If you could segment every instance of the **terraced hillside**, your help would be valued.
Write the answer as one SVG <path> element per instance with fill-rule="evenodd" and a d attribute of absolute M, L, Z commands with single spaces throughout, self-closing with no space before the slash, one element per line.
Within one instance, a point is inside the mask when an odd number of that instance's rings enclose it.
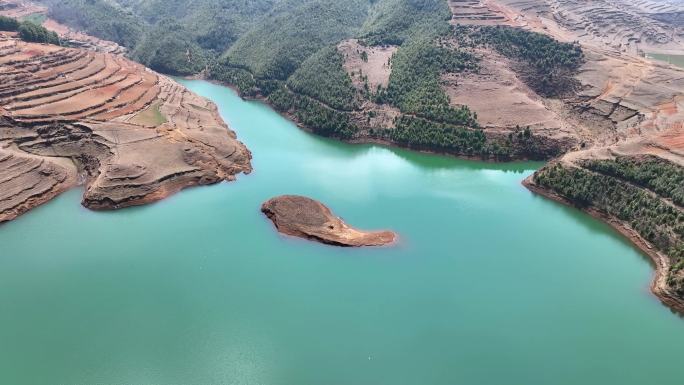
<path fill-rule="evenodd" d="M 250 153 L 220 119 L 213 104 L 193 94 L 173 80 L 155 73 L 118 55 L 84 50 L 21 42 L 10 34 L 0 34 L 0 222 L 8 221 L 55 196 L 68 188 L 85 183 L 83 205 L 92 209 L 114 209 L 156 201 L 189 186 L 210 184 L 234 179 L 236 174 L 250 171 Z"/>
<path fill-rule="evenodd" d="M 458 0 L 426 2 L 420 6 L 407 2 L 386 0 L 371 5 L 368 18 L 357 35 L 337 43 L 337 56 L 326 47 L 308 57 L 292 74 L 275 80 L 249 71 L 249 67 L 237 66 L 230 72 L 214 72 L 215 78 L 237 85 L 246 97 L 261 96 L 306 128 L 320 134 L 357 142 L 382 142 L 416 149 L 503 160 L 527 158 L 549 159 L 569 151 L 588 147 L 612 145 L 640 132 L 642 121 L 651 119 L 663 103 L 669 103 L 682 94 L 681 70 L 662 66 L 599 40 L 575 34 L 554 18 L 561 6 L 570 8 L 570 3 L 547 0 Z M 624 7 L 618 1 L 609 3 L 636 17 L 651 17 L 626 2 Z M 398 17 L 396 9 L 408 8 L 403 16 L 433 7 L 432 11 L 418 19 Z M 676 16 L 676 6 L 662 8 L 658 17 Z M 470 118 L 455 118 L 457 111 L 474 113 Z M 578 4 L 577 12 L 587 4 L 594 6 L 600 2 Z M 596 32 L 608 35 L 613 28 Z M 454 31 L 449 31 L 448 14 Z M 639 29 L 638 25 L 628 22 L 629 27 Z M 463 39 L 468 33 L 475 39 Z M 590 8 L 599 13 L 606 11 Z"/>
<path fill-rule="evenodd" d="M 677 0 L 600 0 L 586 1 L 564 0 L 483 0 L 505 11 L 517 25 L 530 28 L 545 29 L 558 36 L 563 36 L 569 40 L 578 40 L 583 43 L 607 48 L 636 55 L 639 51 L 652 52 L 680 50 L 684 43 L 684 4 Z"/>
<path fill-rule="evenodd" d="M 448 3 L 453 15 L 450 23 L 456 25 L 511 25 L 513 22 L 498 4 L 490 2 L 486 0 L 449 0 Z"/>

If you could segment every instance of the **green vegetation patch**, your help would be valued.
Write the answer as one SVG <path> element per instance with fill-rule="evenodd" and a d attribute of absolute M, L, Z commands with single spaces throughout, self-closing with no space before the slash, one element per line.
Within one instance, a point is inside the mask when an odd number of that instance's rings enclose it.
<path fill-rule="evenodd" d="M 415 115 L 438 122 L 471 127 L 477 126 L 476 120 L 472 113 L 466 107 L 456 108 L 450 106 L 448 97 L 440 85 L 440 75 L 449 72 L 459 72 L 469 68 L 474 68 L 475 63 L 470 55 L 451 48 L 439 46 L 433 41 L 421 40 L 409 42 L 400 48 L 392 60 L 393 65 L 388 88 L 384 94 L 380 93 L 378 100 L 382 102 L 387 102 L 399 108 L 402 112 Z"/>
<path fill-rule="evenodd" d="M 221 55 L 237 40 L 271 9 L 277 0 L 195 0 L 191 2 L 184 0 L 45 0 L 49 8 L 49 15 L 60 22 L 100 38 L 113 41 L 129 48 L 132 58 L 161 72 L 177 75 L 193 74 L 204 70 L 208 64 Z"/>
<path fill-rule="evenodd" d="M 0 31 L 18 32 L 20 38 L 25 41 L 29 42 L 53 44 L 56 45 L 60 45 L 60 40 L 58 36 L 55 32 L 47 30 L 46 28 L 29 21 L 19 21 L 13 18 L 2 16 L 0 16 Z"/>
<path fill-rule="evenodd" d="M 402 45 L 405 41 L 419 37 L 428 38 L 448 33 L 450 29 L 449 23 L 451 12 L 446 1 L 442 0 L 378 0 L 372 7 L 367 20 L 364 24 L 360 33 L 360 38 L 368 45 Z"/>
<path fill-rule="evenodd" d="M 259 90 L 257 86 L 257 83 L 252 74 L 247 70 L 243 68 L 232 67 L 226 63 L 219 63 L 210 67 L 210 77 L 221 82 L 235 86 L 237 89 L 239 94 L 244 97 L 254 97 L 258 94 Z"/>
<path fill-rule="evenodd" d="M 144 25 L 142 21 L 114 1 L 100 0 L 47 0 L 48 8 L 48 15 L 59 22 L 100 38 L 116 42 L 126 47 L 134 48 L 143 35 Z"/>
<path fill-rule="evenodd" d="M 0 16 L 0 30 L 5 31 L 14 32 L 18 31 L 18 29 L 21 23 L 16 19 L 4 16 Z"/>
<path fill-rule="evenodd" d="M 241 37 L 228 51 L 227 58 L 220 64 L 249 70 L 256 78 L 286 80 L 310 56 L 324 47 L 354 35 L 365 19 L 369 4 L 368 0 L 351 0 L 347 1 L 329 0 L 282 0 L 261 21 Z"/>
<path fill-rule="evenodd" d="M 33 13 L 22 18 L 21 21 L 27 21 L 33 23 L 37 25 L 41 25 L 46 21 L 47 17 L 44 13 Z"/>
<path fill-rule="evenodd" d="M 172 19 L 164 19 L 154 26 L 138 45 L 131 55 L 135 59 L 145 65 L 159 72 L 176 75 L 189 75 L 197 73 L 206 68 L 207 62 L 201 49 L 182 25 Z"/>
<path fill-rule="evenodd" d="M 294 93 L 281 85 L 274 91 L 268 97 L 269 102 L 279 111 L 293 114 L 301 124 L 309 128 L 315 133 L 323 136 L 332 137 L 343 139 L 351 139 L 359 129 L 350 121 L 349 114 L 337 111 L 323 105 L 307 96 Z"/>
<path fill-rule="evenodd" d="M 484 156 L 488 155 L 486 139 L 484 133 L 480 130 L 474 130 L 448 124 L 436 122 L 420 118 L 409 116 L 402 116 L 397 121 L 396 128 L 390 131 L 390 139 L 398 143 L 411 148 L 422 150 L 441 151 L 471 156 Z"/>
<path fill-rule="evenodd" d="M 136 123 L 148 126 L 158 126 L 167 122 L 166 118 L 161 112 L 159 108 L 161 103 L 156 102 L 135 116 L 132 121 Z"/>
<path fill-rule="evenodd" d="M 288 79 L 287 84 L 292 91 L 308 96 L 336 109 L 350 111 L 359 107 L 355 97 L 356 91 L 349 76 L 343 67 L 344 59 L 335 46 L 329 46 L 308 58 L 296 72 Z"/>
<path fill-rule="evenodd" d="M 262 19 L 273 7 L 277 0 L 194 0 L 190 2 L 186 0 L 149 0 L 141 1 L 131 0 L 127 1 L 117 0 L 120 4 L 124 2 L 126 7 L 141 17 L 144 22 L 150 25 L 154 25 L 166 19 L 171 19 L 181 24 L 192 39 L 205 50 L 221 54 L 258 21 Z"/>
<path fill-rule="evenodd" d="M 584 167 L 599 173 L 619 178 L 648 189 L 663 197 L 671 199 L 677 205 L 684 207 L 684 168 L 666 160 L 652 155 L 644 155 L 646 156 L 632 157 L 628 156 L 620 157 L 614 160 L 589 160 L 582 163 Z"/>

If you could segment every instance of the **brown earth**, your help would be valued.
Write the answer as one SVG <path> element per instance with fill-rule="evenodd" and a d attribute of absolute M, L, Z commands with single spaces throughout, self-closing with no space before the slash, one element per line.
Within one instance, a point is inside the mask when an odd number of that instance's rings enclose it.
<path fill-rule="evenodd" d="M 221 119 L 212 103 L 192 93 L 176 82 L 115 54 L 23 42 L 8 34 L 0 34 L 0 171 L 0 222 L 10 220 L 64 191 L 81 183 L 85 184 L 83 205 L 92 209 L 114 209 L 157 201 L 186 187 L 234 180 L 236 174 L 251 172 L 250 153 Z"/>
<path fill-rule="evenodd" d="M 298 237 L 336 246 L 356 247 L 369 246 L 381 246 L 393 243 L 396 238 L 396 234 L 388 231 L 376 232 L 365 232 L 350 227 L 332 213 L 330 209 L 321 203 L 307 197 L 287 195 L 273 198 L 263 204 L 261 210 L 274 224 L 280 233 Z"/>
<path fill-rule="evenodd" d="M 19 19 L 36 14 L 47 14 L 47 8 L 31 1 L 23 0 L 0 0 L 0 13 L 1 15 Z"/>
<path fill-rule="evenodd" d="M 527 28 L 544 28 L 556 35 L 562 35 L 569 41 L 577 40 L 585 44 L 635 55 L 641 52 L 667 52 L 671 50 L 680 51 L 684 43 L 684 26 L 682 22 L 683 2 L 676 0 L 597 0 L 582 2 L 567 0 L 495 0 L 516 15 L 519 22 Z M 537 24 L 529 23 L 533 19 L 540 20 Z"/>
<path fill-rule="evenodd" d="M 455 25 L 457 24 L 464 25 L 513 25 L 514 21 L 511 17 L 510 13 L 505 12 L 497 3 L 486 0 L 447 0 L 452 13 L 451 23 Z"/>
<path fill-rule="evenodd" d="M 585 45 L 636 55 L 642 52 L 654 52 L 671 53 L 680 52 L 684 46 L 684 24 L 682 20 L 684 9 L 684 3 L 678 0 L 595 0 L 589 1 L 563 0 L 448 0 L 453 13 L 452 24 L 473 25 L 508 25 L 550 34 L 562 41 L 578 41 Z"/>
<path fill-rule="evenodd" d="M 391 71 L 391 59 L 398 48 L 397 46 L 374 46 L 368 47 L 363 45 L 356 39 L 342 41 L 337 47 L 338 51 L 342 54 L 345 60 L 344 67 L 347 72 L 350 76 L 355 87 L 360 91 L 364 91 L 364 84 L 366 79 L 370 90 L 375 91 L 378 86 L 387 87 Z M 365 51 L 368 60 L 363 60 L 362 55 Z"/>
<path fill-rule="evenodd" d="M 349 39 L 338 44 L 337 49 L 344 59 L 344 68 L 350 77 L 353 85 L 360 94 L 365 92 L 366 85 L 371 92 L 376 92 L 378 87 L 387 88 L 391 71 L 391 58 L 399 47 L 393 46 L 364 46 L 356 39 Z M 351 112 L 351 120 L 359 127 L 370 127 L 382 129 L 394 128 L 396 118 L 401 114 L 398 108 L 385 104 L 379 104 L 363 99 L 358 110 Z M 368 60 L 363 60 L 362 55 L 365 51 Z"/>
<path fill-rule="evenodd" d="M 442 75 L 442 84 L 453 106 L 465 105 L 477 113 L 480 126 L 485 129 L 512 129 L 517 126 L 524 127 L 530 127 L 534 133 L 557 137 L 573 136 L 574 132 L 564 127 L 561 117 L 545 105 L 545 99 L 538 95 L 525 84 L 511 68 L 512 62 L 491 49 L 477 48 L 473 51 L 480 59 L 478 72 L 467 72 Z"/>

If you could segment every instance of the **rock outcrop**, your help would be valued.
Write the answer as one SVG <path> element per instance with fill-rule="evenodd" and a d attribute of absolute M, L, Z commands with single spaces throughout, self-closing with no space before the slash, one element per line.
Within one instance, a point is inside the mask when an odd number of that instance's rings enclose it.
<path fill-rule="evenodd" d="M 251 172 L 250 153 L 221 119 L 212 103 L 192 93 L 176 82 L 115 54 L 23 42 L 8 33 L 0 34 L 0 222 L 8 221 L 80 183 L 85 183 L 84 206 L 93 209 L 114 209 L 157 201 L 186 187 L 234 180 L 236 174 Z"/>
<path fill-rule="evenodd" d="M 371 232 L 361 231 L 353 228 L 344 223 L 341 219 L 333 215 L 330 209 L 318 201 L 306 197 L 289 195 L 281 196 L 271 199 L 263 204 L 261 209 L 263 213 L 271 219 L 280 233 L 312 240 L 331 245 L 352 247 L 371 246 L 380 246 L 389 244 L 395 241 L 397 235 L 391 231 Z"/>

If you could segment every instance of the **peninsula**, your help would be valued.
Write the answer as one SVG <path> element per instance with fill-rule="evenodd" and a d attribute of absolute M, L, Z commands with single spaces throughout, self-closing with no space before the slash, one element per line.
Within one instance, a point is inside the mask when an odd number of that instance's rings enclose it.
<path fill-rule="evenodd" d="M 85 185 L 83 206 L 97 210 L 115 209 L 157 201 L 186 187 L 234 180 L 237 174 L 251 172 L 251 154 L 221 119 L 213 103 L 192 93 L 173 80 L 148 69 L 117 54 L 21 41 L 15 33 L 5 32 L 0 35 L 0 222 L 9 221 L 66 190 L 81 184 Z"/>

